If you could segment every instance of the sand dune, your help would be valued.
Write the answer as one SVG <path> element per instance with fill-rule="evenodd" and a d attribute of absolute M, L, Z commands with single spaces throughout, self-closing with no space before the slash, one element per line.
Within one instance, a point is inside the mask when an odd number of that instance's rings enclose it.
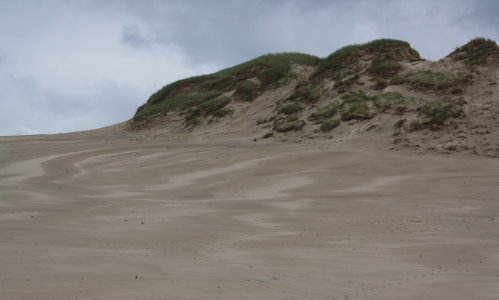
<path fill-rule="evenodd" d="M 420 156 L 408 153 L 380 151 L 369 145 L 337 144 L 326 141 L 307 141 L 298 144 L 233 140 L 177 144 L 158 140 L 138 143 L 125 137 L 101 138 L 88 134 L 0 138 L 0 299 L 468 299 L 496 299 L 499 294 L 499 237 L 498 160 L 472 156 Z"/>

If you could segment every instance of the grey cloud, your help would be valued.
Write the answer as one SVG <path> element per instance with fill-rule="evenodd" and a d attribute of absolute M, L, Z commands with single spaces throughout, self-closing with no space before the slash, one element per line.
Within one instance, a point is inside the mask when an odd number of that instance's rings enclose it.
<path fill-rule="evenodd" d="M 476 5 L 470 5 L 468 11 L 459 19 L 455 19 L 456 23 L 463 23 L 469 26 L 478 26 L 486 30 L 488 29 L 494 31 L 489 34 L 497 34 L 497 28 L 499 28 L 499 20 L 498 16 L 499 8 L 499 2 L 495 0 L 484 0 L 473 3 Z"/>
<path fill-rule="evenodd" d="M 309 10 L 317 10 L 319 5 L 324 5 L 328 1 L 317 1 L 313 7 L 306 1 L 215 1 L 192 1 L 188 2 L 170 1 L 164 5 L 159 5 L 159 2 L 149 2 L 153 5 L 142 5 L 135 1 L 130 1 L 127 8 L 149 25 L 156 42 L 167 44 L 174 43 L 180 45 L 194 62 L 214 61 L 220 64 L 237 63 L 242 59 L 246 59 L 259 54 L 284 50 L 285 46 L 293 45 L 279 45 L 280 38 L 276 36 L 282 33 L 271 30 L 271 23 L 277 21 L 284 24 L 290 22 L 294 15 L 280 15 L 279 12 L 283 10 L 292 10 L 298 13 Z M 280 17 L 284 17 L 286 19 L 275 20 Z"/>
<path fill-rule="evenodd" d="M 459 43 L 463 43 L 471 37 L 485 33 L 497 37 L 497 27 L 492 26 L 499 19 L 491 17 L 484 21 L 481 16 L 487 15 L 486 11 L 494 11 L 494 1 L 466 1 L 462 0 L 422 1 L 327 1 L 241 1 L 169 1 L 165 4 L 160 1 L 141 2 L 127 1 L 124 8 L 142 20 L 154 35 L 155 42 L 168 44 L 173 42 L 183 48 L 193 63 L 211 61 L 223 65 L 230 65 L 268 52 L 299 51 L 324 56 L 346 44 L 364 42 L 372 39 L 384 37 L 398 38 L 411 42 L 422 54 L 431 59 L 439 59 L 452 50 Z M 468 16 L 466 25 L 461 21 Z"/>
<path fill-rule="evenodd" d="M 121 40 L 122 43 L 129 45 L 133 47 L 141 47 L 145 46 L 151 42 L 141 33 L 138 27 L 134 26 L 125 26 L 123 30 L 123 34 Z"/>
<path fill-rule="evenodd" d="M 89 89 L 87 94 L 74 94 L 62 93 L 51 90 L 45 90 L 39 86 L 33 78 L 9 76 L 4 75 L 0 80 L 0 103 L 0 135 L 21 134 L 53 133 L 84 130 L 109 125 L 120 122 L 127 118 L 132 117 L 139 102 L 137 100 L 142 98 L 140 92 L 136 87 L 119 84 L 111 81 L 102 83 Z"/>

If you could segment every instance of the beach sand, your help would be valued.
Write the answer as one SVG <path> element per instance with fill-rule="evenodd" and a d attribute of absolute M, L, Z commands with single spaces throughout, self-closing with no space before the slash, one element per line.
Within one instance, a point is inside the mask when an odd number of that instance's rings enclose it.
<path fill-rule="evenodd" d="M 499 160 L 467 155 L 418 155 L 406 152 L 383 151 L 365 144 L 337 144 L 326 141 L 307 141 L 300 143 L 257 142 L 233 139 L 179 143 L 159 140 L 137 141 L 129 137 L 72 134 L 50 136 L 0 137 L 0 299 L 379 299 L 499 299 Z"/>

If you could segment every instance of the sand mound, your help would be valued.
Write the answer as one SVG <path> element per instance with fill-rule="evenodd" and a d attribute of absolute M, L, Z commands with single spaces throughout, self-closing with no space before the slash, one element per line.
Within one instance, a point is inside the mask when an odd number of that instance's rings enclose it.
<path fill-rule="evenodd" d="M 499 104 L 499 88 L 497 84 L 498 66 L 494 62 L 499 52 L 495 42 L 484 39 L 475 39 L 440 61 L 432 62 L 421 59 L 418 53 L 406 42 L 394 40 L 377 40 L 366 44 L 347 46 L 322 59 L 308 55 L 293 53 L 267 55 L 216 73 L 182 80 L 166 86 L 152 96 L 137 112 L 134 118 L 128 122 L 128 130 L 146 137 L 163 137 L 195 139 L 228 136 L 236 136 L 254 139 L 267 138 L 297 141 L 305 139 L 326 138 L 340 141 L 362 136 L 375 136 L 387 149 L 412 149 L 419 152 L 464 152 L 499 158 L 499 128 L 497 119 Z"/>

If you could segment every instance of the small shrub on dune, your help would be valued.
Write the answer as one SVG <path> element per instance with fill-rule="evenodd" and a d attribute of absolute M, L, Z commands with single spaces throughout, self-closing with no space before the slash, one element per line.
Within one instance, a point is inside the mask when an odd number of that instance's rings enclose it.
<path fill-rule="evenodd" d="M 422 106 L 418 108 L 418 112 L 426 119 L 425 123 L 430 124 L 438 125 L 442 125 L 447 119 L 451 118 L 455 118 L 461 116 L 463 112 L 461 104 L 457 101 L 446 98 L 443 99 L 429 100 L 425 102 Z"/>
<path fill-rule="evenodd" d="M 389 56 L 386 56 L 382 58 L 378 58 L 374 59 L 371 65 L 371 72 L 372 74 L 377 76 L 386 78 L 394 75 L 399 71 L 403 68 L 402 67 L 401 64 Z"/>
<path fill-rule="evenodd" d="M 376 98 L 375 96 L 369 96 L 361 91 L 357 91 L 359 92 L 349 94 L 343 97 L 344 101 L 341 114 L 341 118 L 346 121 L 351 120 L 367 120 L 372 118 L 375 114 L 370 105 Z"/>
<path fill-rule="evenodd" d="M 286 103 L 280 107 L 278 111 L 279 113 L 289 115 L 300 112 L 303 108 L 300 104 L 296 103 Z"/>
<path fill-rule="evenodd" d="M 356 102 L 348 105 L 346 109 L 343 111 L 341 116 L 343 121 L 354 120 L 366 120 L 371 119 L 374 115 L 367 103 L 360 102 Z"/>
<path fill-rule="evenodd" d="M 279 120 L 276 120 L 274 123 L 273 129 L 278 132 L 283 132 L 296 131 L 300 130 L 304 127 L 305 123 L 304 121 L 294 117 Z"/>
<path fill-rule="evenodd" d="M 336 119 L 327 119 L 322 122 L 320 126 L 320 131 L 324 132 L 328 132 L 340 125 L 340 121 Z"/>
<path fill-rule="evenodd" d="M 249 80 L 245 80 L 238 84 L 235 94 L 236 97 L 244 101 L 252 101 L 257 97 L 259 96 L 260 92 L 260 88 L 259 84 Z"/>
<path fill-rule="evenodd" d="M 322 89 L 314 85 L 310 85 L 310 86 L 301 87 L 296 89 L 291 97 L 291 98 L 300 100 L 301 101 L 309 103 L 313 103 L 315 102 L 321 97 L 322 93 Z"/>
<path fill-rule="evenodd" d="M 309 118 L 310 121 L 319 122 L 321 122 L 334 116 L 338 112 L 339 108 L 339 104 L 335 103 L 332 103 L 324 107 L 317 109 L 317 111 L 311 114 Z"/>
<path fill-rule="evenodd" d="M 403 94 L 396 92 L 387 92 L 376 96 L 376 99 L 374 99 L 374 104 L 380 112 L 388 112 L 396 114 L 402 114 L 407 111 L 414 108 L 419 99 L 407 96 Z"/>
<path fill-rule="evenodd" d="M 231 101 L 230 98 L 224 96 L 222 97 L 212 98 L 202 102 L 199 104 L 199 108 L 202 113 L 203 114 L 207 115 L 211 115 L 215 114 L 220 110 L 223 108 Z"/>

